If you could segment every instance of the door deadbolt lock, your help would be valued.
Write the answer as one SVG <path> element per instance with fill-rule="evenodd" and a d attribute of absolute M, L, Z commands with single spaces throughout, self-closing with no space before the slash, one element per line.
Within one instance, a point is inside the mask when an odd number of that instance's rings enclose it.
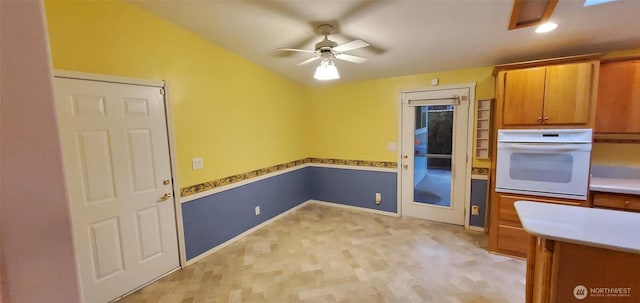
<path fill-rule="evenodd" d="M 163 181 L 163 185 L 169 185 L 170 184 L 170 180 L 168 179 L 164 179 Z"/>
<path fill-rule="evenodd" d="M 160 197 L 160 201 L 164 201 L 172 197 L 172 194 L 169 192 L 166 193 L 162 196 Z"/>

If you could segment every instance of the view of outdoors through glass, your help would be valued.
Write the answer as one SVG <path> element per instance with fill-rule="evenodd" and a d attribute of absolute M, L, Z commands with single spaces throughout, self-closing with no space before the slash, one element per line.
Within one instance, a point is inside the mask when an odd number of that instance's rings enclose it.
<path fill-rule="evenodd" d="M 416 107 L 415 117 L 414 170 L 414 202 L 425 203 L 449 207 L 451 203 L 451 176 L 453 125 L 453 105 L 432 105 Z"/>

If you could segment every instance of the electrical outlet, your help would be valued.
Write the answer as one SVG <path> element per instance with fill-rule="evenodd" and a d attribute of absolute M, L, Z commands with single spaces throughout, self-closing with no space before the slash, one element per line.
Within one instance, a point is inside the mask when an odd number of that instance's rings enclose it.
<path fill-rule="evenodd" d="M 378 206 L 381 202 L 381 193 L 376 193 L 375 196 L 375 202 Z"/>
<path fill-rule="evenodd" d="M 255 209 L 255 214 L 256 216 L 260 215 L 260 206 L 256 206 Z"/>
<path fill-rule="evenodd" d="M 479 215 L 479 206 L 477 205 L 472 205 L 472 210 L 471 208 L 472 215 Z"/>

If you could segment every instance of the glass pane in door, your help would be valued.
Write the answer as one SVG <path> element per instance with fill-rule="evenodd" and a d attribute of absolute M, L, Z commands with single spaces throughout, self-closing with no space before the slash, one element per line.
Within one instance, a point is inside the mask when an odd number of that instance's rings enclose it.
<path fill-rule="evenodd" d="M 453 124 L 453 105 L 430 105 L 415 107 L 415 145 L 414 152 L 414 202 L 451 207 L 451 183 Z"/>

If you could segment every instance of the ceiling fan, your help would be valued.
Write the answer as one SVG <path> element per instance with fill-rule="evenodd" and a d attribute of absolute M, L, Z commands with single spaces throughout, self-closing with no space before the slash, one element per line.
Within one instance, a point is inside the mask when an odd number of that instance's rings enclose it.
<path fill-rule="evenodd" d="M 328 39 L 328 35 L 332 34 L 334 30 L 333 26 L 329 24 L 322 24 L 318 26 L 318 32 L 325 37 L 323 40 L 315 44 L 315 50 L 300 49 L 292 48 L 281 48 L 278 50 L 285 51 L 301 52 L 310 53 L 314 53 L 314 56 L 297 64 L 298 65 L 304 65 L 318 60 L 322 60 L 316 71 L 315 78 L 319 80 L 329 80 L 339 78 L 339 75 L 332 60 L 333 58 L 355 63 L 362 63 L 368 60 L 362 57 L 346 54 L 344 52 L 370 46 L 367 42 L 358 39 L 339 45 L 334 41 Z"/>

